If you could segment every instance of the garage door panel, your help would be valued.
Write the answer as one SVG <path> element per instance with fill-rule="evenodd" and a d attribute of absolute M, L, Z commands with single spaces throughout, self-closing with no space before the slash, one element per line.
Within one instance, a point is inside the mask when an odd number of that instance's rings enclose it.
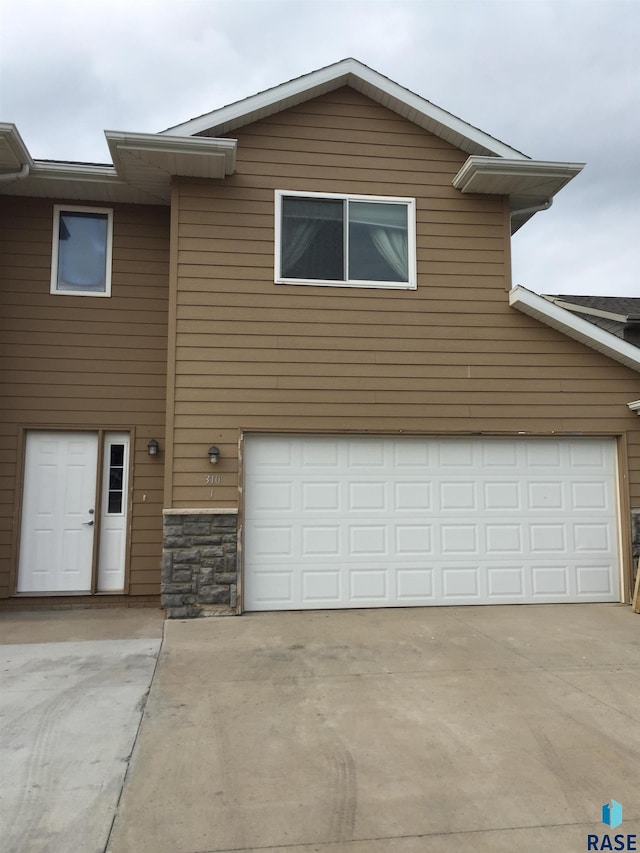
<path fill-rule="evenodd" d="M 485 528 L 485 553 L 490 556 L 494 555 L 499 556 L 503 556 L 506 554 L 522 554 L 524 549 L 524 532 L 520 524 L 494 524 L 488 523 Z"/>
<path fill-rule="evenodd" d="M 340 606 L 343 599 L 342 590 L 341 575 L 338 570 L 317 569 L 315 570 L 303 570 L 301 574 L 301 595 L 303 600 L 326 606 Z"/>
<path fill-rule="evenodd" d="M 506 599 L 511 603 L 525 599 L 528 591 L 527 587 L 525 565 L 518 565 L 488 566 L 487 575 L 488 593 L 491 598 L 506 604 Z"/>
<path fill-rule="evenodd" d="M 608 597 L 615 594 L 612 584 L 612 564 L 606 564 L 600 565 L 578 565 L 576 568 L 576 584 L 578 594 L 583 597 L 593 596 L 596 600 L 600 600 L 600 596 Z"/>
<path fill-rule="evenodd" d="M 506 510 L 521 513 L 523 505 L 521 491 L 521 483 L 515 480 L 511 481 L 500 481 L 489 481 L 484 483 L 484 507 L 487 512 L 497 512 L 502 514 Z"/>
<path fill-rule="evenodd" d="M 384 440 L 378 439 L 371 439 L 365 442 L 351 442 L 346 445 L 348 466 L 351 470 L 366 469 L 379 469 L 385 465 L 385 444 Z"/>
<path fill-rule="evenodd" d="M 572 507 L 576 510 L 585 510 L 590 511 L 597 510 L 606 511 L 610 509 L 610 504 L 605 485 L 602 481 L 590 482 L 580 481 L 571 483 Z"/>
<path fill-rule="evenodd" d="M 441 566 L 442 588 L 442 597 L 444 602 L 453 604 L 462 603 L 474 603 L 480 599 L 480 581 L 481 567 L 474 565 L 457 565 L 445 564 Z"/>
<path fill-rule="evenodd" d="M 356 605 L 372 604 L 383 605 L 390 603 L 391 599 L 389 587 L 389 579 L 387 571 L 383 568 L 376 569 L 372 568 L 351 568 L 349 572 L 349 599 Z"/>
<path fill-rule="evenodd" d="M 560 563 L 556 565 L 551 564 L 539 565 L 534 565 L 531 570 L 533 583 L 533 588 L 532 592 L 534 598 L 566 598 L 569 593 L 569 579 L 570 569 L 567 564 Z"/>
<path fill-rule="evenodd" d="M 432 603 L 434 598 L 434 567 L 421 567 L 417 568 L 411 568 L 397 569 L 397 598 L 399 602 L 409 605 L 422 605 Z"/>
<path fill-rule="evenodd" d="M 256 609 L 291 609 L 296 600 L 293 595 L 292 574 L 287 571 L 257 571 L 252 574 L 251 582 L 252 586 L 252 599 Z"/>
<path fill-rule="evenodd" d="M 573 524 L 573 547 L 576 552 L 581 553 L 585 552 L 598 553 L 610 553 L 615 544 L 611 540 L 611 530 L 610 526 L 600 522 L 599 520 L 593 519 L 587 523 L 583 522 Z"/>
<path fill-rule="evenodd" d="M 567 497 L 568 489 L 567 484 L 560 480 L 552 482 L 543 480 L 539 481 L 533 481 L 528 483 L 527 495 L 528 499 L 527 509 L 532 512 L 540 511 L 547 512 L 550 510 L 565 510 L 569 504 Z"/>
<path fill-rule="evenodd" d="M 326 556 L 339 557 L 341 550 L 341 531 L 338 525 L 305 526 L 301 528 L 302 535 L 301 552 L 309 557 L 320 556 Z"/>
<path fill-rule="evenodd" d="M 431 483 L 427 483 L 416 478 L 416 481 L 399 481 L 394 484 L 394 509 L 399 512 L 429 511 L 432 507 L 432 490 Z"/>
<path fill-rule="evenodd" d="M 394 554 L 401 557 L 416 556 L 420 556 L 424 557 L 433 553 L 433 533 L 432 526 L 427 524 L 417 522 L 413 524 L 397 524 L 395 527 L 395 547 Z"/>
<path fill-rule="evenodd" d="M 246 609 L 297 609 L 301 608 L 618 600 L 617 532 L 614 441 L 597 439 L 477 438 L 249 436 L 245 444 L 245 483 L 244 604 Z"/>
<path fill-rule="evenodd" d="M 334 480 L 326 481 L 314 481 L 301 484 L 302 502 L 302 507 L 305 512 L 340 512 L 342 509 L 341 492 L 340 483 Z"/>

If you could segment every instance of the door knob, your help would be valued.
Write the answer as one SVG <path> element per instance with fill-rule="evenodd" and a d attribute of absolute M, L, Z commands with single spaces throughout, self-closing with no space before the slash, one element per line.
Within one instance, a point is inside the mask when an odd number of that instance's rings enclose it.
<path fill-rule="evenodd" d="M 85 525 L 92 526 L 94 525 L 94 521 L 92 520 L 88 521 L 82 523 Z"/>

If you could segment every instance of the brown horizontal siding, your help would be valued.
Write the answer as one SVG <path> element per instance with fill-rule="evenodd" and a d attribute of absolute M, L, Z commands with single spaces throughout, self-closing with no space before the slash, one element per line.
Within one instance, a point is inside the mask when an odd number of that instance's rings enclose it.
<path fill-rule="evenodd" d="M 346 87 L 232 133 L 239 140 L 236 174 L 223 182 L 181 181 L 178 212 L 176 393 L 172 505 L 176 506 L 237 505 L 238 439 L 243 430 L 440 434 L 582 432 L 596 434 L 627 434 L 632 500 L 640 504 L 640 442 L 636 418 L 625 405 L 637 396 L 638 374 L 508 307 L 508 212 L 501 198 L 462 195 L 450 183 L 468 156 Z M 274 285 L 274 189 L 416 197 L 418 287 L 417 291 Z M 204 477 L 211 473 L 205 450 L 213 442 L 223 451 L 215 471 L 222 479 L 212 498 Z"/>
<path fill-rule="evenodd" d="M 357 181 L 355 170 L 348 170 L 349 177 L 341 180 L 336 178 L 333 169 L 330 174 L 326 174 L 324 179 L 301 177 L 285 183 L 281 177 L 261 180 L 264 185 L 258 192 L 247 184 L 248 178 L 234 177 L 227 180 L 235 184 L 219 188 L 215 198 L 196 195 L 194 190 L 189 194 L 190 184 L 184 181 L 184 207 L 194 212 L 219 213 L 237 213 L 250 201 L 253 216 L 262 215 L 273 223 L 273 194 L 276 189 L 304 191 L 313 182 L 315 192 L 347 192 L 356 193 L 362 184 Z M 487 218 L 483 224 L 493 224 L 500 227 L 503 223 L 501 198 L 497 197 L 470 196 L 462 198 L 451 195 L 457 191 L 450 186 L 440 194 L 431 196 L 431 187 L 429 187 L 430 195 L 427 206 L 418 209 L 416 218 L 418 225 L 433 222 L 446 222 L 452 219 L 462 224 L 472 224 L 477 220 L 474 214 L 485 214 Z M 412 197 L 416 195 L 416 183 L 408 175 L 406 185 L 390 180 L 382 180 L 376 173 L 368 178 L 363 176 L 368 183 L 368 194 L 385 196 Z"/>
<path fill-rule="evenodd" d="M 0 416 L 0 597 L 10 595 L 11 546 L 17 535 L 17 482 L 19 438 L 21 428 L 135 429 L 132 490 L 130 595 L 156 596 L 159 592 L 162 521 L 163 466 L 161 459 L 149 459 L 146 446 L 152 436 L 164 444 L 168 289 L 168 210 L 138 206 L 114 206 L 112 295 L 109 299 L 49 294 L 50 281 L 53 201 L 3 197 L 0 201 L 0 388 L 3 404 Z M 18 597 L 16 607 L 28 601 Z M 49 600 L 63 607 L 58 597 Z"/>
<path fill-rule="evenodd" d="M 113 609 L 125 607 L 132 608 L 155 608 L 160 609 L 160 594 L 148 593 L 138 595 L 119 596 L 114 595 L 76 596 L 21 596 L 0 600 L 0 612 L 45 611 L 73 610 L 82 609 Z"/>
<path fill-rule="evenodd" d="M 450 372 L 446 377 L 410 376 L 389 373 L 393 380 L 393 391 L 380 391 L 380 370 L 377 365 L 367 374 L 363 370 L 347 375 L 332 375 L 326 370 L 321 373 L 297 373 L 293 375 L 266 375 L 210 374 L 185 377 L 176 395 L 177 402 L 200 402 L 203 388 L 217 396 L 223 394 L 226 400 L 246 397 L 246 388 L 261 394 L 267 390 L 269 398 L 280 397 L 288 391 L 298 391 L 297 399 L 303 400 L 301 394 L 319 391 L 375 392 L 377 401 L 389 395 L 413 391 L 463 396 L 468 401 L 479 395 L 490 398 L 492 394 L 502 396 L 505 392 L 549 395 L 549 378 L 508 377 L 493 379 L 464 376 L 454 377 Z M 613 392 L 610 379 L 594 380 L 585 378 L 581 380 L 562 380 L 556 384 L 555 394 L 575 394 L 581 399 L 590 392 L 598 395 L 598 403 L 606 404 L 608 393 L 614 403 L 622 393 L 628 396 L 638 392 L 638 383 L 630 379 L 617 382 Z M 516 404 L 515 397 L 509 399 Z"/>

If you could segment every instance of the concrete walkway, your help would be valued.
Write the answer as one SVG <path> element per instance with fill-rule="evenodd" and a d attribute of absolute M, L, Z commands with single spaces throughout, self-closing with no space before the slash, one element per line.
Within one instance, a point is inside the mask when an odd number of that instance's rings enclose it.
<path fill-rule="evenodd" d="M 513 853 L 574 852 L 587 850 L 587 834 L 608 831 L 600 822 L 601 805 L 612 798 L 623 804 L 625 820 L 615 832 L 640 833 L 640 616 L 619 605 L 538 606 L 415 609 L 258 614 L 234 618 L 166 623 L 165 641 L 108 847 L 109 853 L 191 853 L 245 851 L 280 853 Z"/>
<path fill-rule="evenodd" d="M 104 853 L 160 648 L 164 619 L 160 610 L 107 609 L 96 611 L 65 611 L 0 614 L 0 849 L 5 853 Z"/>

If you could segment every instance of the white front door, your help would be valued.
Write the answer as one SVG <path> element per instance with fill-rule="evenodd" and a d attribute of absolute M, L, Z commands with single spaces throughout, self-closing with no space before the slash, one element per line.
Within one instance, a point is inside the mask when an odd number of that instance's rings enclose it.
<path fill-rule="evenodd" d="M 32 432 L 27 433 L 19 572 L 17 589 L 18 593 L 90 592 L 92 584 L 92 567 L 95 520 L 98 437 L 96 433 L 84 432 Z"/>

